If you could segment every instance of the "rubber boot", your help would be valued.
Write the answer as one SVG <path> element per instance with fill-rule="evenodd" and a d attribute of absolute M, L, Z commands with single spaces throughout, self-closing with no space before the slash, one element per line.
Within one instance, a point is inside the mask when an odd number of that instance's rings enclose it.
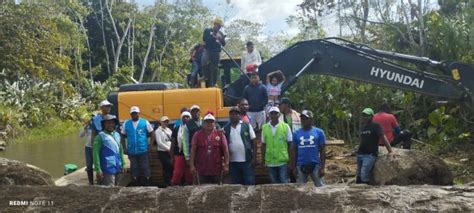
<path fill-rule="evenodd" d="M 150 186 L 151 184 L 150 177 L 146 177 L 145 179 L 144 186 Z"/>
<path fill-rule="evenodd" d="M 94 179 L 93 181 L 94 177 L 93 174 L 93 170 L 86 170 L 88 178 L 89 184 L 90 185 L 94 185 Z"/>
<path fill-rule="evenodd" d="M 138 178 L 137 177 L 133 177 L 132 179 L 131 186 L 139 186 Z"/>

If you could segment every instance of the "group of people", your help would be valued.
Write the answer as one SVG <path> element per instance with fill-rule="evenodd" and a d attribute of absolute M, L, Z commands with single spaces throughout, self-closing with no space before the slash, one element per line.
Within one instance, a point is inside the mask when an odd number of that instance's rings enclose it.
<path fill-rule="evenodd" d="M 310 175 L 316 186 L 322 186 L 323 182 L 325 155 L 325 136 L 322 130 L 313 126 L 313 113 L 306 109 L 299 114 L 301 122 L 289 124 L 283 120 L 286 115 L 289 100 L 283 101 L 280 107 L 274 106 L 269 109 L 269 122 L 264 124 L 259 128 L 254 128 L 250 123 L 253 119 L 248 110 L 252 107 L 244 97 L 238 104 L 229 110 L 229 122 L 221 127 L 217 122 L 213 112 L 207 112 L 201 118 L 201 108 L 197 105 L 181 109 L 181 117 L 171 127 L 170 120 L 166 115 L 160 118 L 158 127 L 154 128 L 150 122 L 140 116 L 140 109 L 136 106 L 130 107 L 130 118 L 119 126 L 116 116 L 110 114 L 111 103 L 105 100 L 100 103 L 101 113 L 93 117 L 83 129 L 91 132 L 85 148 L 88 179 L 90 185 L 94 184 L 94 169 L 97 183 L 104 185 L 118 185 L 118 175 L 124 172 L 125 164 L 124 154 L 128 155 L 130 162 L 130 171 L 134 185 L 150 185 L 151 172 L 148 156 L 149 152 L 156 150 L 163 169 L 163 178 L 166 186 L 200 184 L 221 184 L 225 175 L 229 174 L 232 184 L 255 185 L 254 169 L 256 164 L 257 142 L 257 136 L 262 142 L 262 162 L 267 168 L 269 177 L 272 183 L 289 183 L 288 173 L 293 174 L 298 177 L 298 182 L 306 182 Z M 298 129 L 293 131 L 290 125 Z"/>
<path fill-rule="evenodd" d="M 298 112 L 293 109 L 289 98 L 280 98 L 282 86 L 286 80 L 283 72 L 279 70 L 267 74 L 266 84 L 261 83 L 257 68 L 261 63 L 261 59 L 252 42 L 247 42 L 247 51 L 242 54 L 242 70 L 250 79 L 250 83 L 245 87 L 242 98 L 229 112 L 229 122 L 221 127 L 212 112 L 207 112 L 201 118 L 201 108 L 197 105 L 181 109 L 181 117 L 170 127 L 170 120 L 166 115 L 160 118 L 158 127 L 154 128 L 150 122 L 140 116 L 140 109 L 136 106 L 130 107 L 130 118 L 119 127 L 117 118 L 109 113 L 112 105 L 107 99 L 100 103 L 101 114 L 95 115 L 85 127 L 83 132 L 90 131 L 90 137 L 85 146 L 87 172 L 89 184 L 94 184 L 93 168 L 95 170 L 98 183 L 105 185 L 117 185 L 117 175 L 122 172 L 125 165 L 124 154 L 129 156 L 133 185 L 149 185 L 151 176 L 148 152 L 155 149 L 162 166 L 165 185 L 220 184 L 226 174 L 230 175 L 232 183 L 237 184 L 251 185 L 255 184 L 254 168 L 256 164 L 257 141 L 261 141 L 262 162 L 267 168 L 269 178 L 272 183 L 285 183 L 292 182 L 305 183 L 311 177 L 315 186 L 324 186 L 325 162 L 326 157 L 325 150 L 326 138 L 323 130 L 314 126 L 314 114 L 308 110 Z M 389 157 L 394 158 L 390 144 L 401 131 L 394 116 L 388 112 L 388 105 L 383 105 L 377 114 L 369 107 L 362 111 L 364 125 L 360 134 L 361 141 L 357 156 L 357 183 L 368 183 L 378 152 L 378 145 L 385 145 L 389 153 Z M 193 64 L 191 75 L 191 85 L 197 84 L 197 74 L 201 71 L 208 88 L 215 85 L 221 48 L 225 43 L 225 36 L 220 30 L 223 25 L 222 19 L 218 18 L 214 20 L 214 26 L 205 30 L 203 34 L 204 44 L 193 47 L 191 60 Z"/>
<path fill-rule="evenodd" d="M 206 87 L 214 87 L 217 82 L 218 72 L 218 66 L 220 59 L 220 54 L 223 46 L 225 46 L 225 36 L 220 30 L 223 25 L 223 20 L 220 18 L 216 18 L 213 22 L 213 27 L 205 29 L 202 37 L 203 38 L 202 42 L 194 46 L 191 51 L 191 56 L 190 61 L 192 64 L 191 72 L 189 76 L 188 82 L 190 86 L 195 87 L 200 87 L 199 82 L 201 81 L 206 83 Z"/>
<path fill-rule="evenodd" d="M 262 163 L 266 166 L 271 183 L 289 183 L 292 175 L 297 183 L 306 183 L 310 176 L 315 186 L 324 186 L 325 163 L 326 157 L 325 150 L 326 138 L 323 130 L 314 126 L 314 114 L 308 110 L 297 112 L 291 108 L 291 101 L 287 98 L 282 98 L 278 106 L 269 107 L 267 119 L 259 126 L 250 110 L 253 104 L 243 97 L 237 105 L 229 109 L 229 122 L 221 127 L 212 112 L 207 112 L 201 118 L 201 108 L 197 105 L 181 109 L 181 117 L 171 125 L 168 116 L 160 117 L 158 128 L 154 128 L 150 122 L 140 116 L 140 109 L 136 106 L 130 107 L 130 118 L 119 127 L 117 118 L 110 114 L 111 103 L 105 100 L 100 103 L 101 113 L 93 117 L 83 129 L 91 132 L 85 146 L 86 164 L 89 184 L 94 185 L 94 172 L 95 169 L 97 182 L 102 185 L 118 185 L 118 175 L 124 172 L 125 165 L 124 154 L 128 155 L 133 185 L 150 185 L 151 171 L 148 157 L 149 151 L 156 150 L 163 169 L 163 176 L 166 186 L 201 184 L 220 184 L 228 173 L 233 184 L 253 185 L 256 183 L 254 169 L 256 164 L 257 140 L 261 143 Z M 371 172 L 378 154 L 379 144 L 387 147 L 389 159 L 394 157 L 391 145 L 400 133 L 400 128 L 395 116 L 389 113 L 387 105 L 383 105 L 376 114 L 371 108 L 362 109 L 362 129 L 360 133 L 360 143 L 357 153 L 357 183 L 369 183 Z M 126 140 L 122 146 L 122 138 Z"/>
<path fill-rule="evenodd" d="M 192 48 L 190 52 L 190 61 L 192 65 L 190 74 L 188 80 L 188 84 L 192 87 L 202 87 L 199 82 L 204 82 L 207 87 L 213 87 L 216 85 L 218 77 L 218 66 L 220 59 L 221 52 L 226 43 L 225 38 L 227 37 L 220 31 L 223 26 L 223 20 L 220 18 L 216 18 L 213 22 L 213 27 L 204 29 L 202 38 L 203 40 Z M 243 74 L 249 74 L 253 72 L 258 72 L 258 66 L 263 63 L 259 52 L 255 48 L 254 44 L 251 40 L 246 43 L 246 51 L 243 51 L 241 55 L 241 62 L 240 67 Z M 277 86 L 284 81 L 285 76 L 281 73 L 274 72 L 268 75 L 269 79 L 266 80 L 270 85 Z M 276 91 L 273 88 L 272 91 Z"/>

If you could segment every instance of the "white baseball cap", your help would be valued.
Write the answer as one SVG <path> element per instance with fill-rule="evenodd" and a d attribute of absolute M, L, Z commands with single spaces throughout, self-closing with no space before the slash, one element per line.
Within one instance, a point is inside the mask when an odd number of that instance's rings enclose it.
<path fill-rule="evenodd" d="M 190 112 L 186 111 L 185 111 L 181 113 L 181 118 L 183 118 L 185 116 L 191 117 L 191 116 Z"/>
<path fill-rule="evenodd" d="M 208 114 L 203 118 L 204 122 L 206 120 L 211 120 L 215 121 L 216 120 L 214 116 L 213 115 L 209 113 L 210 114 Z"/>
<path fill-rule="evenodd" d="M 277 112 L 280 113 L 280 111 L 278 107 L 274 106 L 269 109 L 269 113 L 273 112 Z"/>
<path fill-rule="evenodd" d="M 102 100 L 104 101 L 101 101 L 99 105 L 100 107 L 105 106 L 110 106 L 114 105 L 107 100 Z"/>
<path fill-rule="evenodd" d="M 190 111 L 194 110 L 192 109 L 196 109 L 200 110 L 200 107 L 197 105 L 193 105 L 190 107 Z"/>
<path fill-rule="evenodd" d="M 169 118 L 167 116 L 163 116 L 160 118 L 160 122 L 163 122 L 168 120 L 169 122 Z"/>
<path fill-rule="evenodd" d="M 132 106 L 130 109 L 130 113 L 135 113 L 133 112 L 140 113 L 140 111 L 139 107 L 135 106 Z"/>

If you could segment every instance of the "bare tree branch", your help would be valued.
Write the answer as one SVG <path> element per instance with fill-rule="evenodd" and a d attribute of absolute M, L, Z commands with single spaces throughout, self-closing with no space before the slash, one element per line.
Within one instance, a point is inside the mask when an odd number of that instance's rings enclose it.
<path fill-rule="evenodd" d="M 152 43 L 154 35 L 155 29 L 154 31 L 155 26 L 155 22 L 154 24 L 153 22 L 150 28 L 150 33 L 149 37 L 147 50 L 143 60 L 142 70 L 141 71 L 139 80 L 140 84 L 143 80 L 144 74 L 146 69 L 148 57 L 152 46 Z"/>
<path fill-rule="evenodd" d="M 99 0 L 101 16 L 101 21 L 100 23 L 97 18 L 97 21 L 101 29 L 102 34 L 102 38 L 104 50 L 106 55 L 106 61 L 108 74 L 109 76 L 111 75 L 110 62 L 110 57 L 108 52 L 108 48 L 106 44 L 106 40 L 104 26 L 104 12 L 103 7 L 102 0 Z"/>
<path fill-rule="evenodd" d="M 120 57 L 121 49 L 125 40 L 127 37 L 133 18 L 128 20 L 127 25 L 124 31 L 123 30 L 123 34 L 121 37 L 116 26 L 115 20 L 112 14 L 112 8 L 114 0 L 110 0 L 110 7 L 107 3 L 107 0 L 105 0 L 105 5 L 115 33 L 115 35 L 117 42 L 117 46 L 114 51 L 114 65 L 112 71 L 115 72 L 118 70 L 118 65 Z"/>

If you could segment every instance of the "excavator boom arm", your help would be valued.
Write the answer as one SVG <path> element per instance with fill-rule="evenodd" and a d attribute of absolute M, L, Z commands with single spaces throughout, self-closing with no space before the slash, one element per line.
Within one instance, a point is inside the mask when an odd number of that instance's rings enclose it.
<path fill-rule="evenodd" d="M 299 42 L 295 44 L 268 60 L 259 67 L 259 74 L 262 79 L 266 79 L 266 74 L 276 70 L 281 70 L 289 81 L 284 86 L 283 90 L 289 89 L 296 80 L 300 74 L 319 74 L 328 75 L 375 84 L 388 87 L 415 92 L 446 99 L 462 100 L 468 98 L 472 100 L 471 93 L 474 89 L 474 70 L 466 65 L 455 62 L 439 62 L 426 58 L 407 55 L 374 49 L 339 39 L 319 39 Z M 227 88 L 225 94 L 231 97 L 240 97 L 246 82 L 242 77 Z M 439 70 L 439 72 L 429 72 L 425 70 Z"/>

